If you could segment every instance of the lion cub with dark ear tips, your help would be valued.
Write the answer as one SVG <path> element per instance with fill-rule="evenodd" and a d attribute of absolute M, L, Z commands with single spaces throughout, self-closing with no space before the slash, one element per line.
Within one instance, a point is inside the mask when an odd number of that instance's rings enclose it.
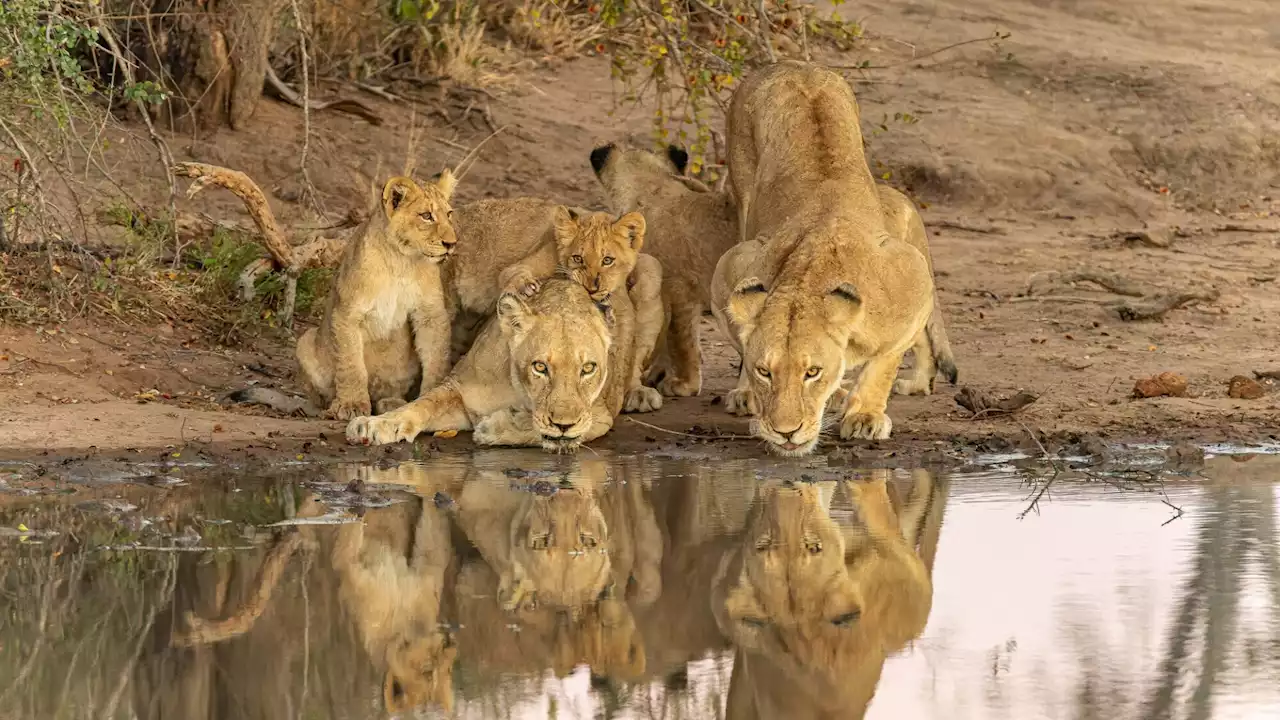
<path fill-rule="evenodd" d="M 330 418 L 345 420 L 376 411 L 380 414 L 401 405 L 439 384 L 449 370 L 450 321 L 442 290 L 441 263 L 452 254 L 457 242 L 450 201 L 457 180 L 446 168 L 435 182 L 421 185 L 406 177 L 392 177 L 383 188 L 380 212 L 373 212 L 358 238 L 348 245 L 328 298 L 323 322 L 300 337 L 297 348 L 300 375 L 309 388 L 313 403 Z"/>

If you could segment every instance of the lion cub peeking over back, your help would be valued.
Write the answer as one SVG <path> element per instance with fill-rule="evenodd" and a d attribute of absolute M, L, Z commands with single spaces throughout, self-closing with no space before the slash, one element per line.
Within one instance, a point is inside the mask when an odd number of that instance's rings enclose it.
<path fill-rule="evenodd" d="M 356 416 L 387 412 L 439 384 L 449 369 L 450 322 L 442 291 L 440 265 L 453 251 L 457 241 L 451 218 L 453 213 L 449 202 L 457 181 L 446 168 L 434 184 L 420 185 L 405 177 L 392 177 L 383 188 L 380 212 L 373 212 L 359 237 L 347 247 L 327 302 L 323 322 L 300 337 L 296 352 L 301 375 L 317 407 L 327 407 L 326 417 L 345 420 Z"/>

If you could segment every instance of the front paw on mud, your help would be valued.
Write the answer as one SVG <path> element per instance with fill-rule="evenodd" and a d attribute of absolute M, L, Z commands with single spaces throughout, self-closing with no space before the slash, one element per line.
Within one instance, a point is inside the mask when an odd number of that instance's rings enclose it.
<path fill-rule="evenodd" d="M 348 442 L 353 444 L 378 445 L 395 443 L 402 440 L 411 441 L 418 433 L 408 420 L 397 420 L 393 417 L 377 417 L 359 416 L 350 420 L 346 430 L 346 435 Z"/>
<path fill-rule="evenodd" d="M 884 413 L 851 413 L 843 418 L 840 431 L 840 438 L 848 439 L 885 440 L 889 438 L 892 430 L 892 420 Z"/>
<path fill-rule="evenodd" d="M 325 410 L 324 417 L 328 419 L 341 420 L 348 420 L 360 416 L 366 416 L 371 414 L 372 407 L 369 399 L 346 399 L 338 398 Z"/>
<path fill-rule="evenodd" d="M 622 410 L 625 413 L 642 413 L 655 411 L 661 408 L 663 404 L 663 396 L 659 391 L 653 388 L 644 386 L 632 387 L 627 393 Z"/>
<path fill-rule="evenodd" d="M 696 381 L 687 381 L 667 375 L 662 380 L 657 383 L 656 388 L 663 396 L 670 397 L 692 397 L 698 395 L 700 391 L 700 382 Z"/>
<path fill-rule="evenodd" d="M 727 393 L 725 397 L 725 405 L 728 412 L 737 416 L 754 416 L 758 414 L 753 392 L 749 389 L 745 390 L 736 388 Z"/>

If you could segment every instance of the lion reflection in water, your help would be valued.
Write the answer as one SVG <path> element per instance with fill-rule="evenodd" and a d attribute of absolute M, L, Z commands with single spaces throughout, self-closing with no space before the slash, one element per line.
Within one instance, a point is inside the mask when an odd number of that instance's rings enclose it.
<path fill-rule="evenodd" d="M 862 718 L 873 696 L 886 658 L 922 633 L 931 607 L 931 549 L 925 561 L 914 549 L 923 534 L 934 534 L 941 520 L 943 496 L 927 471 L 915 471 L 912 490 L 900 512 L 896 512 L 889 496 L 888 471 L 876 472 L 870 480 L 819 483 L 767 481 L 758 489 L 739 548 L 723 558 L 713 590 L 713 609 L 718 625 L 737 647 L 726 710 L 729 720 L 764 718 Z M 846 492 L 857 520 L 849 528 L 838 525 L 829 515 L 834 493 Z"/>
<path fill-rule="evenodd" d="M 540 672 L 549 667 L 561 678 L 580 664 L 588 664 L 596 674 L 625 679 L 637 679 L 645 670 L 645 653 L 630 606 L 650 604 L 660 592 L 661 538 L 641 481 L 620 482 L 610 478 L 604 462 L 583 460 L 562 473 L 535 474 L 512 481 L 499 471 L 475 471 L 458 499 L 457 522 L 479 552 L 483 562 L 463 562 L 456 584 L 460 642 L 470 663 L 501 672 Z M 625 477 L 630 469 L 624 464 L 613 471 Z"/>

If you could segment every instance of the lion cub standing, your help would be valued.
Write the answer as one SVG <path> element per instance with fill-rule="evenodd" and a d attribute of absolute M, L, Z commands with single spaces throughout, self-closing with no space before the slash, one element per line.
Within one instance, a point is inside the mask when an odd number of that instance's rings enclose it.
<path fill-rule="evenodd" d="M 663 265 L 662 298 L 667 322 L 659 337 L 656 361 L 646 381 L 667 396 L 696 396 L 701 390 L 701 362 L 698 326 L 699 315 L 710 306 L 709 290 L 717 260 L 738 241 L 733 199 L 727 192 L 711 190 L 697 180 L 683 176 L 689 157 L 683 149 L 669 145 L 665 156 L 642 149 L 618 147 L 612 144 L 593 149 L 589 160 L 615 212 L 643 211 L 649 227 L 646 251 Z"/>
<path fill-rule="evenodd" d="M 375 410 L 381 415 L 439 384 L 449 369 L 450 322 L 442 290 L 440 265 L 453 251 L 457 241 L 451 218 L 453 212 L 449 201 L 457 182 L 447 168 L 435 183 L 421 186 L 407 177 L 392 177 L 383 188 L 380 212 L 373 212 L 359 237 L 348 245 L 329 296 L 323 322 L 300 337 L 296 354 L 304 380 L 317 407 L 327 407 L 326 417 L 346 420 Z"/>

